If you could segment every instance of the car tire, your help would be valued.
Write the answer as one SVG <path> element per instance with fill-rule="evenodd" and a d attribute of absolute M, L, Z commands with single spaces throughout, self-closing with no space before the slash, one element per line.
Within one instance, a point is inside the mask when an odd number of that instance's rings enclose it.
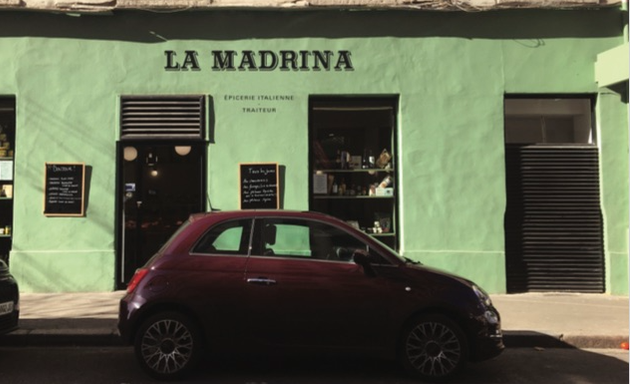
<path fill-rule="evenodd" d="M 465 334 L 457 324 L 445 316 L 437 314 L 417 316 L 411 319 L 403 330 L 399 354 L 401 362 L 407 371 L 416 377 L 424 381 L 435 382 L 443 382 L 449 380 L 463 369 L 468 359 L 468 344 Z"/>
<path fill-rule="evenodd" d="M 200 359 L 202 338 L 198 327 L 189 317 L 177 312 L 165 312 L 153 315 L 144 321 L 139 329 L 134 342 L 135 354 L 143 370 L 152 377 L 161 380 L 172 380 L 182 378 L 191 372 Z"/>

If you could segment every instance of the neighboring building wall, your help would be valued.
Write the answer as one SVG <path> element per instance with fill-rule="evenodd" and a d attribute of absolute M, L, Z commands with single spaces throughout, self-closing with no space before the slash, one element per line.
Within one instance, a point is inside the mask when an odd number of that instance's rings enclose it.
<path fill-rule="evenodd" d="M 597 94 L 593 65 L 597 54 L 621 44 L 619 9 L 590 11 L 507 11 L 487 13 L 384 12 L 192 12 L 169 14 L 142 12 L 117 12 L 108 16 L 70 16 L 32 13 L 0 13 L 0 54 L 7 63 L 0 68 L 0 94 L 17 96 L 14 238 L 10 264 L 24 291 L 94 291 L 114 289 L 116 198 L 116 143 L 118 139 L 120 95 L 205 94 L 211 97 L 208 159 L 208 199 L 216 209 L 238 209 L 238 162 L 274 161 L 286 167 L 283 208 L 308 210 L 308 100 L 310 95 L 400 95 L 398 146 L 401 250 L 404 255 L 470 277 L 491 292 L 505 292 L 504 214 L 506 205 L 503 120 L 504 94 Z M 627 294 L 628 270 L 628 173 L 627 102 L 602 93 L 597 115 L 602 155 L 602 189 L 609 293 Z M 351 50 L 354 71 L 212 71 L 212 50 L 287 50 Z M 52 218 L 42 215 L 44 162 L 85 161 L 89 170 L 87 211 L 85 218 Z M 167 71 L 165 51 L 175 51 L 182 61 L 187 50 L 197 52 L 200 70 Z M 260 101 L 253 103 L 229 99 L 231 95 L 293 95 L 293 101 Z M 275 113 L 248 113 L 244 107 L 271 107 Z"/>

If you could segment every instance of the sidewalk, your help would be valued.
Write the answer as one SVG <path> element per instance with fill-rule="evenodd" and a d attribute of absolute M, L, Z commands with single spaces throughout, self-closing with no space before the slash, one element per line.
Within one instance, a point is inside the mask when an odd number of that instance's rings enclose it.
<path fill-rule="evenodd" d="M 506 346 L 525 347 L 548 347 L 607 348 L 620 348 L 620 343 L 628 341 L 629 329 L 629 301 L 627 297 L 592 294 L 554 293 L 528 293 L 512 295 L 491 295 L 495 306 L 501 314 Z"/>
<path fill-rule="evenodd" d="M 557 293 L 529 293 L 514 295 L 492 295 L 493 302 L 501 314 L 506 346 L 511 347 L 537 347 L 544 348 L 565 347 L 588 348 L 619 348 L 621 342 L 628 341 L 629 327 L 629 297 L 587 294 Z M 125 292 L 119 291 L 104 293 L 21 294 L 20 329 L 10 334 L 0 337 L 0 346 L 13 345 L 23 346 L 34 345 L 83 345 L 104 346 L 121 345 L 116 327 L 117 323 L 118 302 Z"/>

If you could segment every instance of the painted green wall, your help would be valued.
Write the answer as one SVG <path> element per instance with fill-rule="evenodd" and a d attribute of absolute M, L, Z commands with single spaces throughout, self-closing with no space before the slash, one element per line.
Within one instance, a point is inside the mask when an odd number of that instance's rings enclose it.
<path fill-rule="evenodd" d="M 615 127 L 628 126 L 628 111 L 620 101 L 621 96 L 608 89 L 603 89 L 599 95 L 597 109 L 600 151 L 602 203 L 605 208 L 603 214 L 605 225 L 604 237 L 607 285 L 607 292 L 620 295 L 628 295 L 628 214 L 629 210 L 628 201 L 628 181 L 619 175 L 629 173 L 627 157 L 622 154 L 628 151 L 628 129 L 616 130 Z"/>
<path fill-rule="evenodd" d="M 360 95 L 399 95 L 398 148 L 401 244 L 403 254 L 474 279 L 490 292 L 506 292 L 503 220 L 505 205 L 503 123 L 503 100 L 505 93 L 598 93 L 593 67 L 597 54 L 623 43 L 618 9 L 595 11 L 513 11 L 476 13 L 402 12 L 219 12 L 162 14 L 134 12 L 78 17 L 32 13 L 0 13 L 0 95 L 16 95 L 18 108 L 16 155 L 14 238 L 11 266 L 24 291 L 98 291 L 115 289 L 116 143 L 119 137 L 119 96 L 124 95 L 169 94 L 202 94 L 211 96 L 208 160 L 208 199 L 214 209 L 237 209 L 238 162 L 274 161 L 286 167 L 282 206 L 287 209 L 308 209 L 308 97 L 323 94 Z M 627 103 L 602 95 L 598 115 L 602 146 L 602 191 L 606 223 L 608 292 L 627 295 L 628 240 L 628 185 Z M 214 72 L 212 68 L 212 50 L 286 50 L 350 50 L 355 71 L 305 72 Z M 44 162 L 84 161 L 89 168 L 89 204 L 84 218 L 49 218 L 42 215 Z M 166 51 L 197 51 L 201 71 L 164 71 Z M 228 95 L 292 95 L 293 101 L 251 102 L 225 100 Z M 244 113 L 243 107 L 272 107 L 276 113 Z"/>

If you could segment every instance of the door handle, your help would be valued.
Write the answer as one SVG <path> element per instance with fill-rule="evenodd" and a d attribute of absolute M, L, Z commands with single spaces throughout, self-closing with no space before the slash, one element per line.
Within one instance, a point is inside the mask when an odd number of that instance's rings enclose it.
<path fill-rule="evenodd" d="M 257 277 L 259 278 L 249 278 L 247 279 L 247 283 L 251 284 L 260 285 L 264 285 L 268 286 L 277 284 L 277 281 L 275 280 L 262 277 Z"/>

